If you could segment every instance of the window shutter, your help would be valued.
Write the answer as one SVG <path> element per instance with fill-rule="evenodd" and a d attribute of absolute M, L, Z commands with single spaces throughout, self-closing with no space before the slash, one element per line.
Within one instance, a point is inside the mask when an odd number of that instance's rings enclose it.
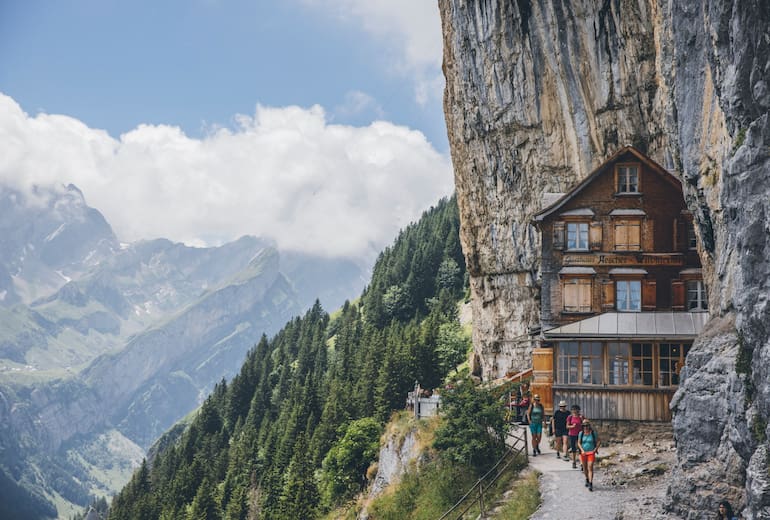
<path fill-rule="evenodd" d="M 592 309 L 591 285 L 592 286 L 591 280 L 582 280 L 579 286 L 579 312 L 590 312 Z"/>
<path fill-rule="evenodd" d="M 602 222 L 590 222 L 589 235 L 590 249 L 596 251 L 602 250 Z"/>
<path fill-rule="evenodd" d="M 612 310 L 615 306 L 615 290 L 614 281 L 610 280 L 601 280 L 602 308 L 603 311 Z"/>
<path fill-rule="evenodd" d="M 641 246 L 641 250 L 648 251 L 655 251 L 654 236 L 654 220 L 650 219 L 645 219 L 642 223 L 643 228 Z"/>
<path fill-rule="evenodd" d="M 656 308 L 656 280 L 642 280 L 642 311 L 654 311 Z"/>
<path fill-rule="evenodd" d="M 679 280 L 673 280 L 671 285 L 672 287 L 672 309 L 676 311 L 681 311 L 685 310 L 685 286 L 683 281 Z"/>
<path fill-rule="evenodd" d="M 565 280 L 563 283 L 563 310 L 566 312 L 577 312 L 579 304 L 578 287 L 574 279 L 570 280 Z"/>
<path fill-rule="evenodd" d="M 630 222 L 627 227 L 628 231 L 628 245 L 627 250 L 641 250 L 641 238 L 640 234 L 641 222 Z"/>
<path fill-rule="evenodd" d="M 556 249 L 561 250 L 564 248 L 565 238 L 565 223 L 562 221 L 558 221 L 553 223 L 553 248 Z"/>
<path fill-rule="evenodd" d="M 627 228 L 622 222 L 615 221 L 614 226 L 614 250 L 627 250 L 628 239 Z"/>
<path fill-rule="evenodd" d="M 684 251 L 686 243 L 685 242 L 686 230 L 683 228 L 681 219 L 677 219 L 675 218 L 673 222 L 673 251 Z"/>

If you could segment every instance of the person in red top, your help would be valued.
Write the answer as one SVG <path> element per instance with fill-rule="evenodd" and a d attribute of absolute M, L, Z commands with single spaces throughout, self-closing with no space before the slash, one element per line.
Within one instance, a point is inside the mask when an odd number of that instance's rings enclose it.
<path fill-rule="evenodd" d="M 572 467 L 576 469 L 577 465 L 576 460 L 577 460 L 578 448 L 577 444 L 579 435 L 581 431 L 582 423 L 584 418 L 580 413 L 580 408 L 577 404 L 571 407 L 571 415 L 566 420 L 566 425 L 568 430 L 569 442 L 569 450 L 572 455 Z"/>

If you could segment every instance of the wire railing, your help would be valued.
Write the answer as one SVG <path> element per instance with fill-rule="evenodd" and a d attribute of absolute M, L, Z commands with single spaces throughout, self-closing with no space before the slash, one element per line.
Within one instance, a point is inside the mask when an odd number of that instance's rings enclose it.
<path fill-rule="evenodd" d="M 506 441 L 507 451 L 486 474 L 479 478 L 475 485 L 450 509 L 437 520 L 445 520 L 450 519 L 459 520 L 463 519 L 465 514 L 478 502 L 480 512 L 480 518 L 484 518 L 486 514 L 485 503 L 485 494 L 489 489 L 522 454 L 526 461 L 528 454 L 528 443 L 527 428 L 518 428 L 514 427 L 508 431 Z"/>

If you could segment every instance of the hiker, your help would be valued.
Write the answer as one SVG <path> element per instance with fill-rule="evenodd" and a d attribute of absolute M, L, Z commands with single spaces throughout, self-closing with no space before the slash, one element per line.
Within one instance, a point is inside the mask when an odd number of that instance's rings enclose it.
<path fill-rule="evenodd" d="M 569 460 L 568 451 L 568 438 L 567 419 L 570 415 L 570 411 L 567 411 L 567 402 L 563 400 L 559 402 L 559 407 L 557 411 L 555 411 L 550 421 L 551 430 L 552 430 L 555 437 L 554 442 L 554 446 L 556 450 L 557 459 L 561 459 L 561 452 L 563 447 L 564 455 L 564 460 Z"/>
<path fill-rule="evenodd" d="M 528 409 L 530 405 L 530 399 L 529 384 L 525 382 L 526 383 L 522 383 L 519 389 L 520 396 L 517 404 L 517 408 L 518 414 L 520 418 L 520 424 L 524 425 L 527 424 L 526 414 Z"/>
<path fill-rule="evenodd" d="M 590 421 L 584 420 L 582 423 L 582 431 L 579 435 L 578 442 L 578 447 L 580 450 L 580 458 L 586 480 L 585 486 L 589 488 L 589 491 L 593 491 L 593 470 L 596 456 L 598 452 L 599 444 L 599 439 L 595 431 L 593 431 Z"/>
<path fill-rule="evenodd" d="M 737 516 L 735 516 L 731 505 L 727 500 L 724 500 L 719 503 L 717 515 L 717 520 L 737 520 Z"/>
<path fill-rule="evenodd" d="M 581 432 L 581 429 L 583 418 L 580 414 L 580 407 L 574 404 L 571 408 L 571 413 L 566 421 L 566 425 L 568 433 L 569 443 L 569 449 L 572 456 L 572 468 L 576 469 L 577 467 L 576 462 L 578 450 L 577 445 L 578 437 Z"/>
<path fill-rule="evenodd" d="M 532 436 L 533 456 L 536 456 L 541 453 L 539 446 L 542 434 L 544 414 L 544 407 L 540 402 L 540 398 L 539 394 L 534 394 L 532 403 L 527 411 L 527 418 Z"/>

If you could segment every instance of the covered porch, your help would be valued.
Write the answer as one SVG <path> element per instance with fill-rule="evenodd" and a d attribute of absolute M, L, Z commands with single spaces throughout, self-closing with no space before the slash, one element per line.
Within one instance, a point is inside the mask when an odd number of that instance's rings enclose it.
<path fill-rule="evenodd" d="M 593 419 L 616 420 L 669 421 L 671 417 L 669 406 L 671 399 L 679 384 L 687 353 L 708 319 L 706 312 L 642 312 L 630 313 L 608 312 L 579 321 L 543 331 L 541 335 L 541 346 L 533 351 L 533 390 L 545 395 L 547 412 L 552 413 L 553 403 L 562 400 L 579 405 L 586 416 Z"/>

